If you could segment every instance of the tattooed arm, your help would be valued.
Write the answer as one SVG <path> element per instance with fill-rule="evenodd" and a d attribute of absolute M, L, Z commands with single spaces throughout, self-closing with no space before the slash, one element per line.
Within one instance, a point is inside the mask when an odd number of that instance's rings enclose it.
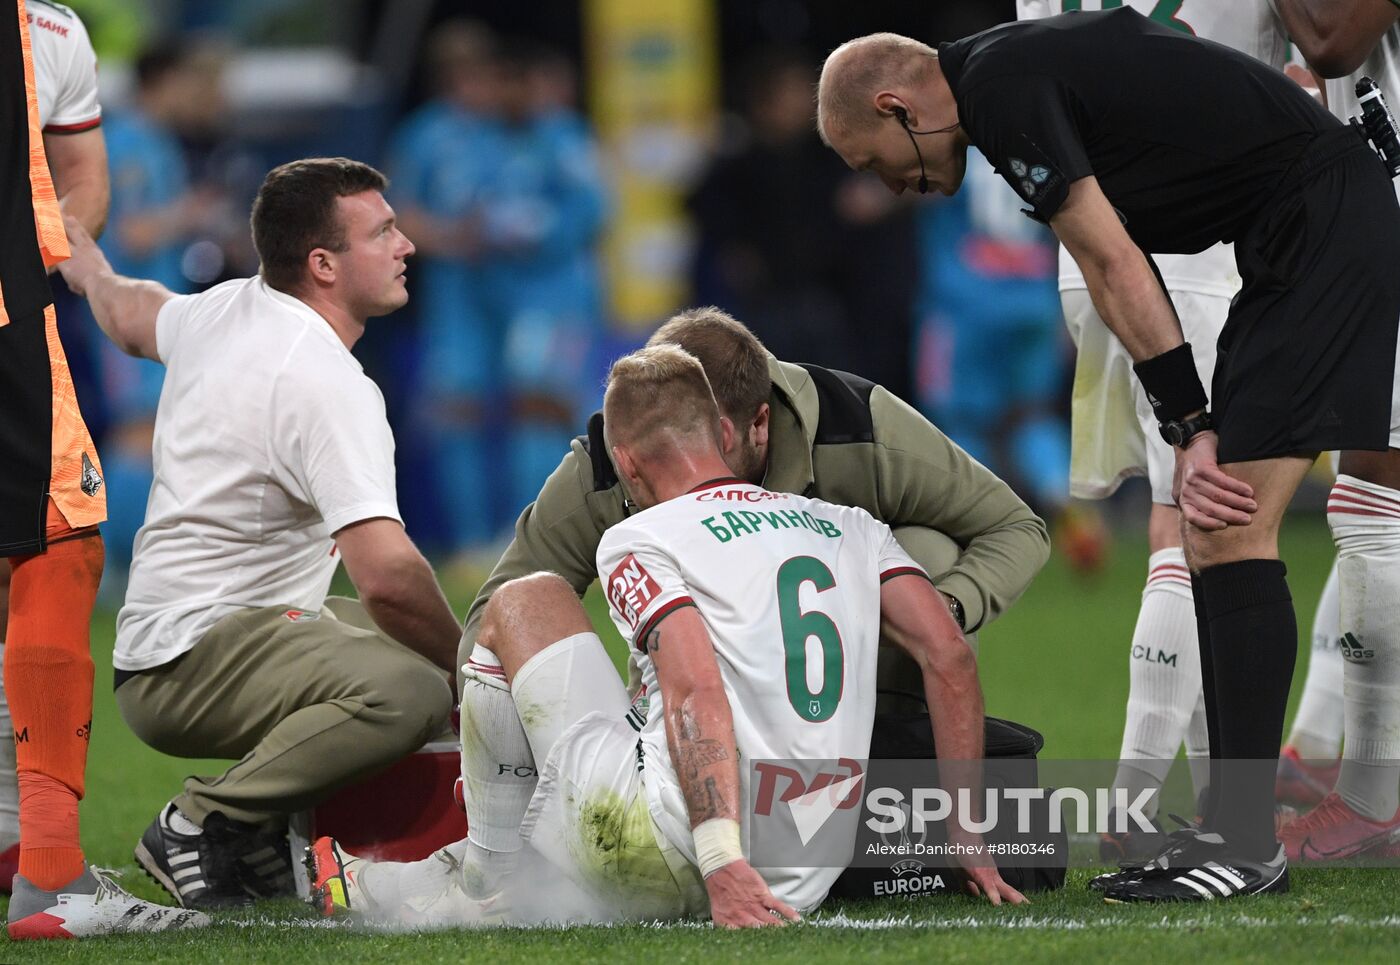
<path fill-rule="evenodd" d="M 683 606 L 661 619 L 642 641 L 656 671 L 662 699 L 669 751 L 686 804 L 715 924 L 722 927 L 747 927 L 780 924 L 784 918 L 797 920 L 797 912 L 773 896 L 764 881 L 746 860 L 739 845 L 739 824 L 742 793 L 733 718 L 710 637 L 697 609 Z"/>
<path fill-rule="evenodd" d="M 696 609 L 689 607 L 679 609 L 650 630 L 643 644 L 654 663 L 662 694 L 668 744 L 672 761 L 687 804 L 692 828 L 711 818 L 739 819 L 740 780 L 732 714 L 709 635 Z"/>

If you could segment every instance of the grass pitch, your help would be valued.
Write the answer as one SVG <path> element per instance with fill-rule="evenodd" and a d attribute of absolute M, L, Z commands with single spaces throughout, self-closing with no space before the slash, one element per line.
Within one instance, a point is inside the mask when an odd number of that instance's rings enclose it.
<path fill-rule="evenodd" d="M 1073 871 L 1066 890 L 1036 897 L 1030 907 L 997 909 L 962 896 L 830 904 L 802 925 L 759 933 L 719 933 L 704 924 L 409 934 L 359 931 L 315 919 L 296 903 L 270 903 L 249 912 L 221 915 L 210 931 L 159 937 L 121 937 L 72 943 L 8 944 L 0 948 L 0 961 L 183 962 L 523 962 L 551 958 L 575 963 L 644 960 L 704 963 L 742 959 L 810 963 L 821 961 L 1035 961 L 1069 959 L 1149 962 L 1199 959 L 1253 961 L 1395 960 L 1400 934 L 1400 872 L 1387 870 L 1295 868 L 1291 894 L 1220 905 L 1144 908 L 1106 905 L 1083 887 L 1091 871 Z M 1120 540 L 1106 570 L 1095 579 L 1079 579 L 1056 557 L 1014 610 L 982 635 L 980 655 L 988 712 L 1029 723 L 1047 736 L 1044 756 L 1071 759 L 1116 757 L 1127 687 L 1127 652 L 1147 563 L 1143 540 Z M 113 613 L 100 612 L 94 622 L 94 652 L 99 671 L 87 795 L 82 808 L 84 846 L 94 864 L 123 870 L 130 890 L 155 900 L 167 900 L 137 869 L 131 851 L 142 830 L 188 774 L 218 772 L 224 764 L 166 758 L 140 744 L 120 720 L 109 691 Z M 1295 682 L 1302 683 L 1313 608 L 1331 562 L 1331 542 L 1320 516 L 1292 521 L 1285 532 L 1284 554 L 1298 611 L 1301 643 Z M 473 588 L 465 585 L 448 587 L 456 610 L 464 612 Z M 591 601 L 595 618 L 604 619 L 596 594 Z"/>

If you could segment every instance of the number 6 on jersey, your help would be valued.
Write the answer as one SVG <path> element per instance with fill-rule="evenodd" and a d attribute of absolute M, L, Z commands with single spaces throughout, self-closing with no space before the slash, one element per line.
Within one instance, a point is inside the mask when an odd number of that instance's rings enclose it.
<path fill-rule="evenodd" d="M 829 568 L 815 557 L 799 556 L 788 560 L 779 567 L 776 581 L 781 629 L 785 658 L 785 674 L 789 703 L 802 719 L 816 723 L 826 721 L 834 714 L 842 694 L 844 675 L 843 647 L 839 630 L 827 614 L 818 610 L 802 611 L 799 597 L 802 585 L 810 582 L 819 594 L 834 587 L 835 580 Z M 821 650 L 821 688 L 814 693 L 809 684 L 809 643 L 814 637 Z"/>

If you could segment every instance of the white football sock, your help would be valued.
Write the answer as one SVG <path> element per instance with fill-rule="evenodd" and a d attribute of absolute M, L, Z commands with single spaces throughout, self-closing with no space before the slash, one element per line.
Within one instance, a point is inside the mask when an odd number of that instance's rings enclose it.
<path fill-rule="evenodd" d="M 514 853 L 523 846 L 519 828 L 538 780 L 536 763 L 499 661 L 491 651 L 477 645 L 464 669 L 465 680 L 461 701 L 462 774 L 469 830 L 468 841 L 482 852 L 473 854 L 477 864 L 493 860 L 483 852 Z"/>
<path fill-rule="evenodd" d="M 191 819 L 177 807 L 170 814 L 168 822 L 172 830 L 180 834 L 191 835 L 198 835 L 203 833 L 203 828 Z"/>
<path fill-rule="evenodd" d="M 461 887 L 462 858 L 468 843 L 464 840 L 449 845 L 418 861 L 412 862 L 376 862 L 366 865 L 361 873 L 359 886 L 371 902 L 367 912 L 372 919 L 385 923 L 418 926 L 444 926 L 470 924 L 478 915 L 476 903 L 467 898 Z"/>
<path fill-rule="evenodd" d="M 15 745 L 13 739 L 13 726 L 7 698 L 3 689 L 3 669 L 4 643 L 0 640 L 0 850 L 4 850 L 19 841 L 19 795 L 17 782 Z"/>
<path fill-rule="evenodd" d="M 1132 800 L 1144 789 L 1159 790 L 1181 745 L 1201 693 L 1201 680 L 1196 621 L 1189 574 L 1181 548 L 1170 548 L 1153 553 L 1149 559 L 1149 574 L 1132 642 L 1130 665 L 1130 692 L 1115 788 L 1126 788 Z M 1154 816 L 1159 802 L 1155 794 L 1144 812 Z"/>
<path fill-rule="evenodd" d="M 1312 642 L 1307 673 L 1295 718 L 1287 741 L 1306 762 L 1333 761 L 1339 754 L 1343 732 L 1343 688 L 1344 664 L 1340 648 L 1340 595 L 1338 569 L 1335 561 L 1320 597 L 1312 630 Z"/>
<path fill-rule="evenodd" d="M 1400 492 L 1342 474 L 1338 476 L 1328 499 L 1328 519 L 1339 554 L 1341 651 L 1344 662 L 1344 753 L 1336 791 L 1353 810 L 1373 820 L 1390 820 L 1400 805 L 1400 659 L 1400 540 Z"/>

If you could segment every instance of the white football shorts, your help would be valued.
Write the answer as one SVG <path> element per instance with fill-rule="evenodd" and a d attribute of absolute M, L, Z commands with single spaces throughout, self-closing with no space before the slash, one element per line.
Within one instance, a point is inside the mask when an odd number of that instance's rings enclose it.
<path fill-rule="evenodd" d="M 1162 440 L 1149 401 L 1132 369 L 1131 356 L 1100 318 L 1086 289 L 1067 289 L 1060 294 L 1066 324 L 1078 350 L 1072 397 L 1070 493 L 1076 498 L 1106 499 L 1130 476 L 1148 475 L 1154 504 L 1174 505 L 1171 493 L 1175 463 L 1172 447 Z M 1171 295 L 1203 385 L 1210 394 L 1218 338 L 1230 306 L 1229 297 L 1174 290 Z"/>
<path fill-rule="evenodd" d="M 699 871 L 666 840 L 651 818 L 639 768 L 639 733 L 627 718 L 631 704 L 617 672 L 596 635 L 581 634 L 550 646 L 527 662 L 512 682 L 512 691 L 539 767 L 539 782 L 521 825 L 521 837 L 603 909 L 608 920 L 653 921 L 675 919 L 708 913 L 708 897 Z"/>

